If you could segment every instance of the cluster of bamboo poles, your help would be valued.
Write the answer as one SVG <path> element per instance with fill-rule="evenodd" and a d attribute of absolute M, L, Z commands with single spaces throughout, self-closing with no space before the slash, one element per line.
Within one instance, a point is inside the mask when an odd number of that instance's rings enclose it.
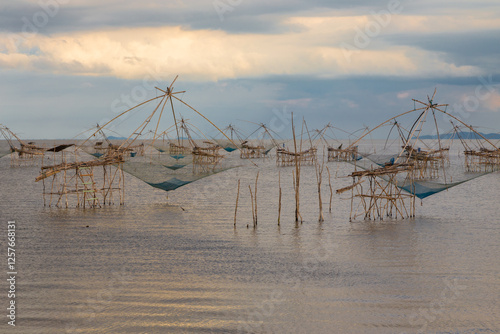
<path fill-rule="evenodd" d="M 479 151 L 469 150 L 464 151 L 465 161 L 466 170 L 470 172 L 490 172 L 500 170 L 500 150 L 483 150 L 485 149 Z"/>
<path fill-rule="evenodd" d="M 326 167 L 328 174 L 328 178 L 330 194 L 329 207 L 329 213 L 332 209 L 333 191 L 331 180 L 331 174 L 329 168 L 325 164 L 324 151 L 321 164 L 318 159 L 314 159 L 315 162 L 314 166 L 316 175 L 319 210 L 318 222 L 324 221 L 322 196 L 321 192 L 324 168 Z M 294 214 L 296 223 L 301 222 L 302 224 L 303 220 L 300 210 L 300 193 L 301 169 L 302 161 L 299 154 L 294 154 L 294 168 L 292 171 L 292 179 L 294 192 L 295 208 Z M 253 191 L 251 185 L 248 185 L 250 196 L 253 224 L 253 228 L 257 227 L 258 218 L 257 191 L 259 173 L 258 171 L 255 181 L 255 185 Z M 281 222 L 282 204 L 281 169 L 278 172 L 278 208 L 277 223 L 279 226 Z M 234 216 L 234 226 L 236 227 L 238 209 L 240 194 L 241 181 L 239 178 L 237 187 L 236 200 Z M 292 116 L 292 132 L 295 152 L 299 152 L 301 145 L 301 141 L 298 145 L 293 120 L 293 113 Z"/>
<path fill-rule="evenodd" d="M 220 148 L 222 147 L 218 146 L 202 147 L 197 146 L 192 149 L 193 161 L 193 173 L 200 173 L 212 171 L 219 163 L 223 158 L 224 156 L 219 153 Z"/>
<path fill-rule="evenodd" d="M 73 161 L 68 162 L 67 158 L 68 152 L 54 153 L 53 164 L 47 166 L 41 165 L 42 172 L 34 181 L 42 181 L 44 206 L 68 207 L 74 205 L 75 207 L 90 208 L 94 208 L 113 204 L 116 196 L 114 194 L 118 193 L 118 198 L 120 205 L 124 205 L 125 189 L 125 179 L 123 169 L 120 167 L 123 162 L 123 157 L 119 154 L 111 154 L 100 160 L 82 161 L 78 161 L 78 151 L 76 148 L 71 155 Z M 55 161 L 60 158 L 59 164 Z M 102 174 L 98 172 L 98 170 L 102 171 Z"/>
<path fill-rule="evenodd" d="M 352 161 L 356 159 L 358 154 L 357 149 L 357 147 L 349 147 L 345 149 L 339 148 L 328 147 L 328 161 Z"/>
<path fill-rule="evenodd" d="M 267 156 L 266 155 L 267 151 L 265 147 L 260 145 L 254 146 L 248 144 L 244 144 L 240 149 L 240 158 L 243 159 L 259 159 Z"/>
<path fill-rule="evenodd" d="M 397 218 L 409 218 L 415 216 L 415 195 L 403 193 L 401 188 L 398 187 L 398 176 L 404 175 L 404 182 L 408 184 L 410 188 L 414 188 L 414 175 L 415 169 L 413 164 L 399 164 L 373 170 L 352 172 L 353 185 L 337 190 L 337 193 L 342 193 L 351 189 L 351 204 L 350 221 L 360 216 L 369 220 L 374 220 L 378 219 L 382 220 L 386 217 Z M 365 181 L 368 181 L 368 187 L 364 189 Z M 355 199 L 359 199 L 357 207 L 354 202 Z"/>

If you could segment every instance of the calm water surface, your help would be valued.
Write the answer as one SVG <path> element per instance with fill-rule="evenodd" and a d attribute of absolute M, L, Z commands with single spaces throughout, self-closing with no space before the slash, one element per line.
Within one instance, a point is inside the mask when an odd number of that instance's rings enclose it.
<path fill-rule="evenodd" d="M 261 163 L 258 191 L 258 227 L 253 229 L 248 185 L 254 185 L 257 168 L 238 168 L 195 182 L 168 194 L 152 188 L 131 176 L 127 177 L 125 206 L 111 206 L 96 210 L 47 208 L 43 206 L 41 184 L 34 183 L 39 167 L 10 168 L 8 156 L 0 159 L 0 205 L 2 258 L 5 278 L 6 221 L 15 219 L 17 226 L 17 325 L 14 332 L 25 333 L 445 333 L 499 333 L 500 329 L 500 215 L 499 203 L 500 173 L 490 174 L 428 198 L 418 205 L 416 219 L 377 222 L 357 221 L 349 224 L 349 199 L 333 194 L 333 212 L 328 212 L 329 192 L 327 174 L 323 182 L 324 222 L 319 224 L 314 168 L 304 166 L 301 189 L 301 209 L 304 223 L 295 224 L 293 217 L 292 168 L 280 168 L 283 199 L 281 226 L 277 226 L 278 206 L 278 173 L 273 160 Z M 351 183 L 345 176 L 353 169 L 348 163 L 329 163 L 334 191 Z M 1 333 L 11 330 L 6 321 L 7 285 L 3 279 Z M 236 229 L 233 224 L 237 179 L 242 179 Z"/>

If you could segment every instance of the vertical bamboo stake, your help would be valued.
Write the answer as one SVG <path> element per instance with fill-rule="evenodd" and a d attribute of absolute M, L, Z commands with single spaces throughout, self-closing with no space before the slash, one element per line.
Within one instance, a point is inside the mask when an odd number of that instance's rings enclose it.
<path fill-rule="evenodd" d="M 259 172 L 258 172 L 256 177 L 255 184 L 255 225 L 257 225 L 258 216 L 257 213 L 258 213 L 257 206 L 257 183 L 259 175 Z"/>
<path fill-rule="evenodd" d="M 298 222 L 300 214 L 299 209 L 299 194 L 300 168 L 298 158 L 297 145 L 293 120 L 293 111 L 291 115 L 292 131 L 294 143 L 295 157 L 294 155 L 295 161 L 295 179 L 294 177 L 295 183 L 295 200 L 296 204 L 295 215 L 295 221 Z"/>
<path fill-rule="evenodd" d="M 318 189 L 319 210 L 319 216 L 318 221 L 323 223 L 324 219 L 322 208 L 321 188 L 322 180 L 322 176 L 324 165 L 324 151 L 323 153 L 323 159 L 321 167 L 320 166 L 316 158 L 315 163 L 315 168 L 317 181 Z"/>
<path fill-rule="evenodd" d="M 43 189 L 43 196 L 44 208 L 46 205 L 46 200 L 45 195 L 46 191 L 45 182 L 45 177 L 42 181 Z M 42 166 L 41 170 L 43 170 L 44 162 L 43 158 L 42 160 Z"/>
<path fill-rule="evenodd" d="M 351 204 L 350 217 L 349 221 L 351 222 L 352 220 L 353 204 L 354 194 L 354 190 L 356 182 L 356 180 L 354 176 L 353 178 L 353 187 L 351 189 Z M 359 189 L 356 190 L 359 192 Z"/>
<path fill-rule="evenodd" d="M 67 179 L 67 171 L 65 168 L 64 173 L 64 183 L 63 190 L 65 198 L 65 207 L 68 208 L 68 203 L 67 188 L 66 190 L 67 184 L 66 185 Z"/>
<path fill-rule="evenodd" d="M 281 204 L 282 192 L 280 178 L 280 170 L 279 172 L 279 198 L 278 215 L 278 227 L 280 224 L 281 208 Z"/>
<path fill-rule="evenodd" d="M 253 195 L 250 184 L 248 187 L 249 187 L 250 194 L 251 198 L 252 214 L 253 218 L 253 223 L 255 229 L 256 222 L 255 219 L 254 202 Z"/>
<path fill-rule="evenodd" d="M 330 195 L 329 206 L 329 211 L 331 214 L 332 209 L 332 205 L 333 191 L 331 181 L 331 175 L 328 166 L 326 166 L 327 172 L 328 172 L 329 182 Z"/>
<path fill-rule="evenodd" d="M 323 222 L 324 220 L 324 218 L 322 208 L 321 188 L 321 184 L 322 182 L 321 177 L 322 179 L 322 173 L 320 173 L 320 179 L 318 182 L 318 187 L 319 205 L 319 222 Z"/>
<path fill-rule="evenodd" d="M 122 195 L 120 199 L 121 200 L 120 205 L 124 205 L 125 199 L 125 175 L 123 170 L 121 167 L 120 176 L 122 180 Z"/>
<path fill-rule="evenodd" d="M 238 183 L 237 194 L 235 207 L 234 222 L 234 226 L 236 226 L 236 221 L 238 205 L 239 198 L 240 186 L 240 180 L 239 178 Z"/>

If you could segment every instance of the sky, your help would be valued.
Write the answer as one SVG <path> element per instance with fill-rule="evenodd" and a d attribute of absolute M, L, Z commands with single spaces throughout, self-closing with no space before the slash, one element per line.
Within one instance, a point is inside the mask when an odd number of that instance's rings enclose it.
<path fill-rule="evenodd" d="M 190 1 L 164 0 L 18 0 L 0 2 L 0 122 L 25 138 L 57 139 L 70 138 L 157 94 L 155 86 L 166 88 L 178 74 L 174 87 L 176 91 L 186 91 L 181 98 L 222 128 L 232 122 L 248 133 L 259 123 L 266 124 L 284 137 L 288 137 L 290 112 L 297 119 L 305 119 L 311 129 L 322 127 L 329 123 L 350 133 L 364 127 L 373 127 L 391 117 L 414 108 L 413 98 L 425 101 L 437 88 L 435 102 L 448 105 L 446 111 L 485 132 L 500 132 L 500 2 L 496 0 L 383 0 L 303 0 L 194 0 Z M 203 121 L 181 106 L 178 112 L 204 128 Z"/>

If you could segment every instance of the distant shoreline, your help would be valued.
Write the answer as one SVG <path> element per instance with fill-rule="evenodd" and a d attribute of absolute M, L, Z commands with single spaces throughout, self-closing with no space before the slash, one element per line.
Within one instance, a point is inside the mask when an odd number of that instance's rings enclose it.
<path fill-rule="evenodd" d="M 439 135 L 440 140 L 441 139 L 450 139 L 454 138 L 459 139 L 459 138 L 466 139 L 483 139 L 483 137 L 487 139 L 500 139 L 500 134 L 498 133 L 490 133 L 486 134 L 479 132 L 479 135 L 478 133 L 470 132 L 459 132 L 457 133 L 450 133 Z M 421 139 L 438 139 L 438 135 L 425 135 L 418 137 Z"/>

